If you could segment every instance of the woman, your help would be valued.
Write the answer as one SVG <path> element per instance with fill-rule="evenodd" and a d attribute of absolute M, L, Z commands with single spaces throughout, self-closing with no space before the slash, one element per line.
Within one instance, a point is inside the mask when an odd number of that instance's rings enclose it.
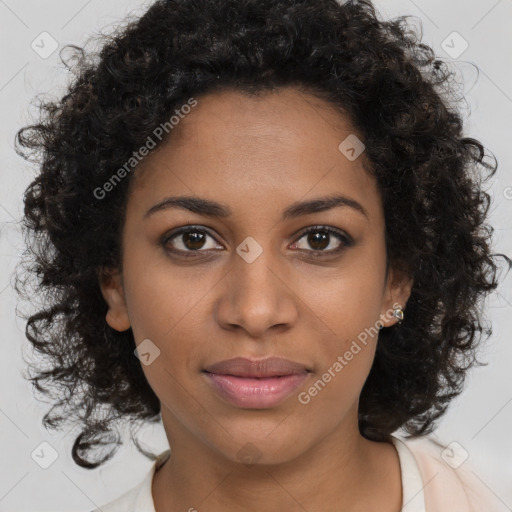
<path fill-rule="evenodd" d="M 155 2 L 141 18 L 107 39 L 96 61 L 77 49 L 76 79 L 61 102 L 44 104 L 42 122 L 19 131 L 18 144 L 44 156 L 40 172 L 25 193 L 26 236 L 36 260 L 30 268 L 49 298 L 46 307 L 28 319 L 27 338 L 52 361 L 53 368 L 32 378 L 38 384 L 47 377 L 60 386 L 56 406 L 44 418 L 45 425 L 61 423 L 66 415 L 84 424 L 71 452 L 77 465 L 93 469 L 113 457 L 115 449 L 94 458 L 94 444 L 111 440 L 117 422 L 162 422 L 171 449 L 158 456 L 143 482 L 100 509 L 105 512 L 182 510 L 219 511 L 461 511 L 494 510 L 489 493 L 467 467 L 463 447 L 443 447 L 421 437 L 431 432 L 453 398 L 461 392 L 483 331 L 479 302 L 497 286 L 487 215 L 489 196 L 481 187 L 483 172 L 497 170 L 484 162 L 485 150 L 479 141 L 462 136 L 462 120 L 442 94 L 452 75 L 402 19 L 380 21 L 370 1 L 300 0 L 177 0 Z M 392 434 L 401 428 L 412 439 L 402 440 Z"/>

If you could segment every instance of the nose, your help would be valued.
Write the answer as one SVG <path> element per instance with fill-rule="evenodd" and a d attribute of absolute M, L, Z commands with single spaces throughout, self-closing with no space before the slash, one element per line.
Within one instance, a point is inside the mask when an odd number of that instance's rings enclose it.
<path fill-rule="evenodd" d="M 296 322 L 298 318 L 298 298 L 290 281 L 290 275 L 279 261 L 271 255 L 271 251 L 264 251 L 254 261 L 248 262 L 238 255 L 234 254 L 231 271 L 225 276 L 221 295 L 217 305 L 216 312 L 217 320 L 221 327 L 228 330 L 243 329 L 250 336 L 255 338 L 264 337 L 268 330 L 273 334 L 277 329 L 284 330 L 291 328 Z"/>

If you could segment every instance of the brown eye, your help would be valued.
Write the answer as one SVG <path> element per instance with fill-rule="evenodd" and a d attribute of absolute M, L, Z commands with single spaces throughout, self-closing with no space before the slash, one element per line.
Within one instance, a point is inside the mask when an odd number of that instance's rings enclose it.
<path fill-rule="evenodd" d="M 332 228 L 320 226 L 315 226 L 302 233 L 302 234 L 299 240 L 304 239 L 306 241 L 303 247 L 299 247 L 299 242 L 295 242 L 292 247 L 296 249 L 303 250 L 314 253 L 319 253 L 334 254 L 353 244 L 352 240 L 342 232 Z"/>
<path fill-rule="evenodd" d="M 207 231 L 188 226 L 175 231 L 169 235 L 164 236 L 161 243 L 164 247 L 172 252 L 178 253 L 181 252 L 203 252 L 207 250 L 222 248 L 224 248 L 215 243 L 215 239 Z M 207 242 L 209 238 L 214 242 Z"/>
<path fill-rule="evenodd" d="M 319 231 L 315 232 L 311 232 L 307 234 L 307 242 L 313 249 L 318 250 L 322 250 L 327 248 L 329 244 L 330 240 L 330 234 L 324 231 Z"/>
<path fill-rule="evenodd" d="M 190 231 L 181 234 L 183 245 L 187 248 L 193 250 L 201 249 L 205 243 L 206 236 L 203 232 L 195 231 Z"/>

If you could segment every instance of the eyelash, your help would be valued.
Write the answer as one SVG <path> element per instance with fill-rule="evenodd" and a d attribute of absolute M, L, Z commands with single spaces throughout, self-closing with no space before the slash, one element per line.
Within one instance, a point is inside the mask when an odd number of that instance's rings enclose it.
<path fill-rule="evenodd" d="M 323 250 L 316 250 L 298 249 L 298 251 L 305 251 L 311 254 L 315 258 L 321 258 L 336 255 L 340 253 L 348 247 L 351 247 L 354 243 L 352 239 L 342 231 L 335 228 L 324 226 L 313 226 L 308 228 L 299 234 L 295 244 L 306 235 L 321 231 L 335 236 L 341 243 L 340 247 L 336 249 L 327 251 Z M 167 251 L 186 258 L 191 257 L 196 257 L 195 253 L 206 252 L 210 251 L 201 249 L 195 250 L 190 250 L 184 251 L 180 249 L 168 249 L 167 244 L 174 238 L 176 238 L 185 233 L 192 232 L 196 232 L 205 233 L 215 239 L 208 231 L 202 228 L 188 225 L 177 229 L 169 234 L 165 234 L 160 241 L 160 245 Z"/>

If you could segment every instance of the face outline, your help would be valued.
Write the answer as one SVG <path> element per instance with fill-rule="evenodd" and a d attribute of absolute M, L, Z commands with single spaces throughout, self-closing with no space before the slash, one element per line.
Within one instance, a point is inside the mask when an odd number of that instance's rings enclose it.
<path fill-rule="evenodd" d="M 395 302 L 405 307 L 413 282 L 390 269 L 386 280 L 385 226 L 382 206 L 376 183 L 362 167 L 364 154 L 351 162 L 338 148 L 341 142 L 354 132 L 345 117 L 321 101 L 290 87 L 255 98 L 233 91 L 215 92 L 198 98 L 198 106 L 175 127 L 171 138 L 145 159 L 136 171 L 128 200 L 123 231 L 122 272 L 100 286 L 108 305 L 107 324 L 121 332 L 131 326 L 137 345 L 148 338 L 161 352 L 149 365 L 141 364 L 146 377 L 162 405 L 162 418 L 171 447 L 192 445 L 232 463 L 240 463 L 244 450 L 256 450 L 259 463 L 287 463 L 326 440 L 357 437 L 357 401 L 372 365 L 377 337 L 372 335 L 333 378 L 332 368 L 348 352 L 361 333 L 381 322 L 388 327 L 397 321 L 390 316 Z M 207 365 L 237 356 L 258 359 L 273 355 L 299 362 L 313 368 L 305 383 L 277 406 L 258 410 L 241 408 L 227 402 L 214 391 L 201 372 Z M 209 217 L 178 208 L 161 208 L 148 215 L 148 211 L 168 196 L 193 196 L 225 204 L 233 213 L 223 218 Z M 348 205 L 282 220 L 282 212 L 293 203 L 340 194 L 361 204 L 366 214 Z M 169 239 L 180 228 L 188 225 L 205 236 L 203 245 L 196 243 L 201 254 L 188 258 L 169 252 L 169 248 L 191 252 L 194 243 L 179 235 Z M 314 226 L 320 226 L 311 236 L 328 228 L 343 233 L 345 241 L 332 233 L 317 252 L 331 252 L 330 256 L 314 259 L 314 241 L 305 231 Z M 262 253 L 250 263 L 236 251 L 249 236 L 262 248 Z M 298 399 L 331 368 L 331 380 L 305 404 Z"/>

